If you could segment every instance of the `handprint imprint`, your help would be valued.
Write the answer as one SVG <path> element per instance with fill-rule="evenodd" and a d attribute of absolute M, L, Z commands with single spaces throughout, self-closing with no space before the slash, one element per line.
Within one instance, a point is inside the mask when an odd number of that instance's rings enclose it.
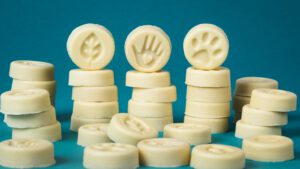
<path fill-rule="evenodd" d="M 196 60 L 194 61 L 200 62 L 204 64 L 211 65 L 213 64 L 214 60 L 218 60 L 221 55 L 222 57 L 223 51 L 222 47 L 220 44 L 220 38 L 216 36 L 209 32 L 203 32 L 200 38 L 198 37 L 194 37 L 191 42 L 193 47 L 195 50 L 194 54 L 192 54 L 192 57 Z"/>
<path fill-rule="evenodd" d="M 93 60 L 94 60 L 98 57 L 101 52 L 101 44 L 97 36 L 93 33 L 90 34 L 90 35 L 86 37 L 86 38 L 83 42 L 81 46 L 81 50 L 82 56 L 86 59 L 89 64 L 91 64 Z"/>
<path fill-rule="evenodd" d="M 137 63 L 141 66 L 146 67 L 150 67 L 154 65 L 156 60 L 159 60 L 159 57 L 161 57 L 164 51 L 161 47 L 162 46 L 162 42 L 158 40 L 158 39 L 155 35 L 151 36 L 150 35 L 146 35 L 144 39 L 144 42 L 141 49 L 139 51 L 136 47 L 136 45 L 132 45 L 133 51 L 135 55 Z"/>

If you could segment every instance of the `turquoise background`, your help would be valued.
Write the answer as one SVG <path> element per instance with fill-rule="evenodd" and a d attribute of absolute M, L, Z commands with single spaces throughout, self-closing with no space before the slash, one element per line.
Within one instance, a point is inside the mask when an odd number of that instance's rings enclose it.
<path fill-rule="evenodd" d="M 0 0 L 0 93 L 10 89 L 11 81 L 8 75 L 9 63 L 14 60 L 24 59 L 46 61 L 54 64 L 57 83 L 57 107 L 58 117 L 63 124 L 64 141 L 55 143 L 57 163 L 53 168 L 82 168 L 82 148 L 76 145 L 76 134 L 69 132 L 69 121 L 72 108 L 71 89 L 68 85 L 68 71 L 76 67 L 70 60 L 66 51 L 66 41 L 70 32 L 79 25 L 90 22 L 104 25 L 111 31 L 115 39 L 116 47 L 115 57 L 107 67 L 114 70 L 116 83 L 119 89 L 120 112 L 127 112 L 127 102 L 131 96 L 131 88 L 125 87 L 125 72 L 131 69 L 126 59 L 123 47 L 126 37 L 131 30 L 138 26 L 145 24 L 151 24 L 159 26 L 167 32 L 172 42 L 172 53 L 171 58 L 165 69 L 171 72 L 173 84 L 177 85 L 178 95 L 178 101 L 174 103 L 174 116 L 176 121 L 182 121 L 184 111 L 186 87 L 184 83 L 186 68 L 190 66 L 183 55 L 182 43 L 185 35 L 190 28 L 200 23 L 213 23 L 224 29 L 230 41 L 230 52 L 224 66 L 231 68 L 232 86 L 234 90 L 234 83 L 237 78 L 245 76 L 258 76 L 275 78 L 279 81 L 281 89 L 292 91 L 299 95 L 300 57 L 299 53 L 300 41 L 300 1 L 258 0 L 245 1 L 219 0 L 194 1 L 186 0 L 182 1 L 160 0 L 144 1 L 140 0 L 122 1 L 105 1 L 87 0 L 83 1 L 73 0 L 46 0 L 42 1 L 24 0 Z M 247 160 L 247 168 L 300 168 L 300 117 L 299 112 L 292 112 L 290 116 L 289 125 L 285 126 L 283 134 L 292 138 L 295 144 L 296 159 L 285 163 L 259 163 Z M 225 134 L 213 135 L 213 143 L 219 143 L 240 146 L 242 141 L 233 137 L 233 131 Z M 0 121 L 0 140 L 9 139 L 11 131 L 4 123 Z"/>

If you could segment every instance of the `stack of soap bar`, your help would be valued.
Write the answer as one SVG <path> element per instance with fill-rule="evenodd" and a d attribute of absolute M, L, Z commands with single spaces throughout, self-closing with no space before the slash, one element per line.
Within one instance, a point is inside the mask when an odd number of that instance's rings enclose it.
<path fill-rule="evenodd" d="M 234 118 L 234 122 L 236 122 L 241 119 L 242 110 L 243 106 L 250 103 L 251 94 L 254 89 L 264 88 L 277 89 L 278 89 L 278 83 L 276 80 L 268 78 L 258 77 L 244 77 L 236 80 L 235 89 L 233 100 L 233 108 L 235 112 Z"/>
<path fill-rule="evenodd" d="M 131 66 L 137 70 L 127 72 L 126 77 L 126 86 L 133 88 L 132 97 L 128 104 L 128 114 L 141 118 L 149 124 L 153 126 L 160 131 L 162 131 L 165 125 L 173 123 L 173 119 L 172 102 L 176 101 L 176 87 L 171 84 L 171 80 L 169 72 L 161 70 L 167 63 L 169 59 L 171 51 L 171 43 L 167 34 L 159 28 L 155 26 L 145 25 L 146 26 L 141 26 L 135 29 L 128 35 L 125 45 L 125 51 L 127 59 Z"/>
<path fill-rule="evenodd" d="M 36 61 L 23 60 L 19 60 L 17 61 L 13 61 L 10 66 L 9 75 L 13 80 L 11 88 L 11 90 L 30 89 L 34 89 L 38 88 L 47 90 L 49 92 L 50 96 L 51 104 L 55 105 L 56 86 L 56 82 L 54 78 L 54 67 L 52 64 L 44 62 Z"/>
<path fill-rule="evenodd" d="M 69 85 L 73 87 L 72 96 L 72 100 L 74 101 L 73 108 L 73 112 L 71 120 L 71 131 L 78 131 L 81 125 L 97 123 L 109 123 L 113 115 L 119 112 L 118 95 L 117 87 L 114 82 L 114 74 L 112 70 L 102 69 L 110 62 L 113 57 L 115 49 L 114 40 L 111 34 L 107 29 L 100 25 L 94 24 L 84 24 L 73 30 L 68 39 L 67 46 L 68 53 L 71 59 L 80 69 L 74 69 L 69 72 Z"/>
<path fill-rule="evenodd" d="M 0 166 L 11 168 L 37 168 L 48 167 L 55 164 L 54 153 L 54 147 L 52 143 L 48 141 L 44 140 L 36 139 L 14 139 L 10 140 L 7 140 L 0 143 Z"/>
<path fill-rule="evenodd" d="M 245 105 L 242 110 L 242 115 L 241 120 L 237 121 L 236 127 L 235 136 L 239 138 L 245 138 L 264 134 L 281 135 L 281 127 L 287 124 L 288 120 L 288 112 L 296 110 L 297 96 L 293 93 L 287 91 L 275 89 L 255 89 L 252 93 L 251 99 L 250 100 L 250 104 Z"/>
<path fill-rule="evenodd" d="M 15 90 L 6 92 L 1 95 L 1 111 L 5 116 L 4 120 L 7 125 L 13 129 L 12 134 L 12 138 L 30 138 L 45 139 L 51 141 L 57 141 L 61 139 L 61 128 L 60 124 L 56 119 L 56 115 L 55 108 L 51 104 L 50 99 L 49 92 L 43 89 L 27 89 L 25 90 Z"/>
<path fill-rule="evenodd" d="M 188 68 L 186 72 L 187 96 L 184 123 L 192 123 L 210 126 L 212 133 L 222 133 L 227 131 L 228 127 L 228 118 L 230 114 L 231 87 L 230 80 L 230 70 L 224 67 L 220 67 L 227 58 L 229 47 L 229 43 L 226 35 L 222 29 L 212 24 L 200 24 L 191 29 L 187 34 L 184 40 L 184 52 L 186 58 L 193 67 Z"/>

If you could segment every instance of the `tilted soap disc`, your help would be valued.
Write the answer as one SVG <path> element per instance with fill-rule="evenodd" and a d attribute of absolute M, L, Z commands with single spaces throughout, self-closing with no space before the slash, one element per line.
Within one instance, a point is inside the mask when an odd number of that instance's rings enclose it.
<path fill-rule="evenodd" d="M 223 64 L 227 57 L 229 49 L 229 42 L 225 33 L 222 29 L 212 24 L 199 24 L 191 29 L 187 34 L 184 40 L 184 44 L 183 45 L 185 57 L 192 66 L 198 69 L 211 70 L 217 68 L 222 64 Z"/>
<path fill-rule="evenodd" d="M 90 24 L 85 24 L 78 27 L 72 31 L 68 39 L 67 44 L 67 50 L 69 55 L 71 59 L 76 65 L 82 69 L 92 70 L 96 70 L 104 68 L 112 59 L 115 51 L 115 47 L 114 40 L 111 33 L 104 27 L 100 25 L 94 24 L 88 23 Z"/>
<path fill-rule="evenodd" d="M 169 38 L 167 34 L 160 28 L 156 26 L 149 25 L 145 25 L 137 28 L 132 31 L 128 36 L 125 43 L 125 50 L 126 56 L 128 61 L 132 67 L 139 71 L 146 72 L 153 72 L 161 70 L 167 63 L 170 57 L 171 51 L 171 43 Z"/>

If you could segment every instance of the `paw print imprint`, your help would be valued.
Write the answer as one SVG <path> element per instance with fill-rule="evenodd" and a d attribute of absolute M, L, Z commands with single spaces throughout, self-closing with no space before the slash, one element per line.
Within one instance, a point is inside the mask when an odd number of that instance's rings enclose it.
<path fill-rule="evenodd" d="M 24 148 L 34 146 L 36 145 L 36 142 L 35 141 L 27 140 L 12 140 L 8 142 L 8 145 L 12 147 L 20 148 Z"/>
<path fill-rule="evenodd" d="M 149 35 L 146 35 L 144 39 L 144 42 L 141 49 L 139 51 L 135 45 L 132 46 L 136 59 L 137 63 L 141 66 L 146 67 L 150 67 L 154 65 L 156 60 L 158 60 L 161 55 L 162 55 L 164 51 L 161 46 L 162 46 L 162 42 L 154 35 L 153 36 Z"/>
<path fill-rule="evenodd" d="M 197 61 L 210 64 L 215 60 L 222 56 L 223 50 L 221 47 L 220 42 L 221 41 L 219 37 L 216 35 L 214 35 L 210 32 L 203 32 L 200 38 L 198 37 L 194 37 L 191 42 L 193 47 L 195 50 L 195 51 L 192 55 L 193 58 Z"/>
<path fill-rule="evenodd" d="M 144 126 L 143 128 L 142 124 L 137 121 L 130 118 L 128 118 L 125 120 L 125 124 L 130 128 L 137 132 L 142 133 L 145 131 Z"/>
<path fill-rule="evenodd" d="M 120 151 L 118 152 L 123 151 L 127 151 L 128 146 L 127 145 L 119 144 L 115 143 L 117 144 L 106 144 L 96 145 L 92 146 L 92 148 L 98 151 Z"/>
<path fill-rule="evenodd" d="M 81 46 L 81 48 L 80 50 L 82 55 L 86 60 L 87 58 L 88 63 L 91 64 L 93 60 L 94 60 L 98 57 L 101 52 L 101 44 L 97 36 L 93 33 L 92 33 L 86 37 Z"/>

